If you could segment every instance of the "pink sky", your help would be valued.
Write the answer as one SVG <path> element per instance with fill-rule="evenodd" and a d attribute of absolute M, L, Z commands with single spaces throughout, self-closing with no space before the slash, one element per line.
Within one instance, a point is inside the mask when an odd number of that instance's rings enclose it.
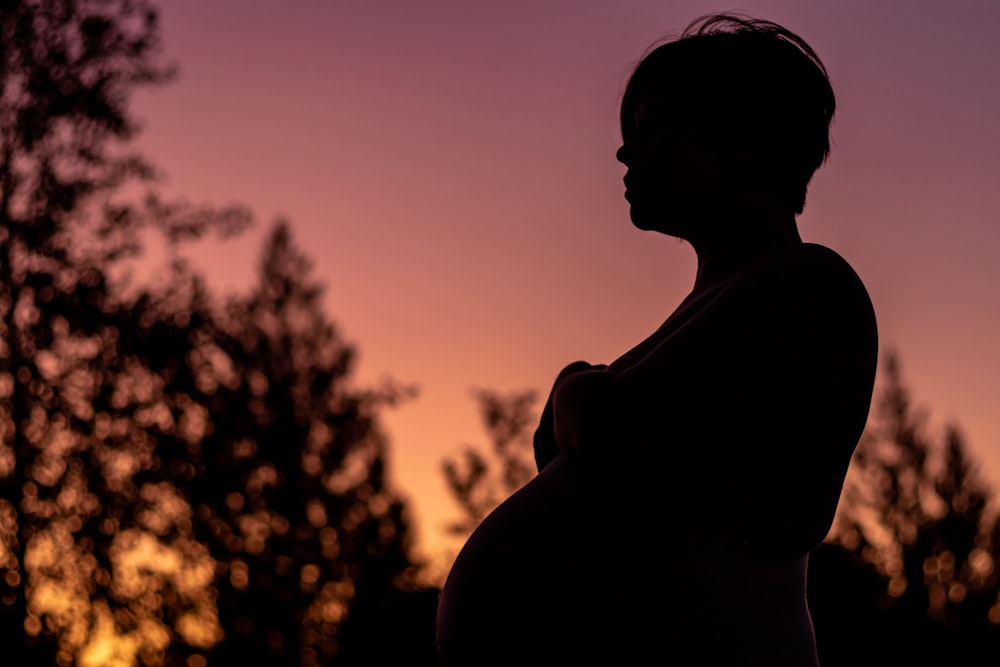
<path fill-rule="evenodd" d="M 411 501 L 426 553 L 443 548 L 440 525 L 453 515 L 439 463 L 466 443 L 486 443 L 469 390 L 474 387 L 547 390 L 556 372 L 572 359 L 607 362 L 658 326 L 693 282 L 694 256 L 689 246 L 631 228 L 617 161 L 616 102 L 631 65 L 651 43 L 701 14 L 731 8 L 702 2 L 580 0 L 303 2 L 162 0 L 165 51 L 180 67 L 179 81 L 135 100 L 146 127 L 139 145 L 168 175 L 165 192 L 208 203 L 240 202 L 252 207 L 260 221 L 256 230 L 237 242 L 197 246 L 191 255 L 219 289 L 238 290 L 252 280 L 262 235 L 277 216 L 286 216 L 328 290 L 328 312 L 360 351 L 359 382 L 390 376 L 421 385 L 420 397 L 388 416 L 394 476 Z M 945 419 L 960 423 L 989 483 L 1000 490 L 1000 261 L 1000 187 L 1000 97 L 994 65 L 1000 61 L 1000 6 L 991 0 L 952 2 L 770 1 L 739 7 L 797 31 L 825 61 L 838 97 L 831 162 L 815 177 L 800 228 L 804 240 L 828 244 L 852 263 L 869 288 L 879 319 L 882 347 L 899 351 L 906 380 L 939 426 Z"/>

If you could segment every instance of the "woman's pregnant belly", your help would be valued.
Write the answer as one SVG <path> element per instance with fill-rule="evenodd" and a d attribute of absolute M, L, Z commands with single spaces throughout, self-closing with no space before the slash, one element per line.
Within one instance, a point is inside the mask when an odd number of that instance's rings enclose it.
<path fill-rule="evenodd" d="M 658 664 L 754 664 L 815 666 L 812 630 L 805 601 L 805 559 L 778 565 L 751 564 L 734 546 L 673 511 L 630 506 L 628 498 L 607 496 L 565 456 L 558 457 L 485 519 L 472 534 L 456 560 L 441 593 L 437 623 L 438 656 L 442 667 L 481 665 L 623 664 L 652 655 Z"/>
<path fill-rule="evenodd" d="M 584 543 L 590 537 L 581 513 L 578 487 L 567 460 L 560 455 L 536 477 L 493 511 L 470 536 L 451 569 L 442 591 L 438 610 L 437 637 L 441 667 L 492 664 L 535 664 L 538 648 L 566 642 L 555 635 L 567 632 L 574 618 L 597 608 Z"/>

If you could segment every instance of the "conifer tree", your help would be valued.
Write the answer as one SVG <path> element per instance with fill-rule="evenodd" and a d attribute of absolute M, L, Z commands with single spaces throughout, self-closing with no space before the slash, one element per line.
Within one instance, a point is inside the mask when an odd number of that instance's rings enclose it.
<path fill-rule="evenodd" d="M 824 551 L 813 556 L 810 572 L 810 597 L 824 664 L 857 664 L 858 655 L 868 656 L 876 664 L 930 661 L 946 664 L 980 664 L 980 656 L 1000 639 L 1000 587 L 995 561 L 1000 557 L 1000 521 L 990 505 L 992 493 L 976 471 L 958 428 L 949 425 L 941 437 L 934 437 L 927 426 L 926 412 L 916 408 L 902 379 L 899 362 L 892 353 L 884 358 L 881 383 L 868 427 L 852 464 L 835 531 Z"/>
<path fill-rule="evenodd" d="M 354 349 L 342 341 L 323 312 L 320 287 L 311 280 L 284 224 L 271 235 L 255 291 L 222 303 L 181 260 L 180 244 L 212 232 L 232 236 L 251 222 L 241 207 L 214 209 L 158 198 L 154 168 L 130 148 L 138 126 L 128 107 L 133 91 L 169 81 L 174 71 L 160 55 L 157 11 L 147 0 L 15 0 L 0 4 L 0 514 L 0 637 L 6 665 L 196 665 L 239 658 L 251 664 L 312 664 L 338 655 L 342 646 L 362 646 L 378 616 L 404 589 L 411 567 L 404 504 L 386 483 L 386 444 L 377 423 L 379 411 L 407 393 L 401 389 L 357 390 L 348 383 Z M 156 230 L 174 259 L 153 284 L 128 283 L 123 263 L 142 255 L 142 230 Z"/>
<path fill-rule="evenodd" d="M 506 394 L 487 389 L 477 389 L 471 392 L 477 405 L 482 423 L 490 442 L 485 454 L 480 448 L 470 445 L 464 447 L 460 459 L 446 458 L 441 465 L 447 488 L 461 511 L 461 517 L 447 527 L 448 532 L 457 536 L 468 535 L 500 503 L 535 476 L 531 439 L 537 420 L 533 410 L 537 397 L 533 390 L 516 391 Z"/>

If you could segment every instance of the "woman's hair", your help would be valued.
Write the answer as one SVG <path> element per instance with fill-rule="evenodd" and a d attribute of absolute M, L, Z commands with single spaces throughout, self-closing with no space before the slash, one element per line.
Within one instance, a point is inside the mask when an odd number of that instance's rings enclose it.
<path fill-rule="evenodd" d="M 636 111 L 641 99 L 652 97 L 662 106 L 648 122 L 676 124 L 694 130 L 713 148 L 725 152 L 747 151 L 752 155 L 767 187 L 798 214 L 803 210 L 808 182 L 830 153 L 829 128 L 835 109 L 835 97 L 825 68 L 813 49 L 797 35 L 773 22 L 729 14 L 703 16 L 689 25 L 678 39 L 660 45 L 647 53 L 635 68 L 623 94 L 620 119 L 623 138 L 626 142 L 636 130 Z"/>

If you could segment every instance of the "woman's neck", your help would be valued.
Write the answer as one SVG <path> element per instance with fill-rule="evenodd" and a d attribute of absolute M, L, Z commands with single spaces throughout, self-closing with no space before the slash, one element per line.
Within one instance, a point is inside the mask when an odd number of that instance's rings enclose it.
<path fill-rule="evenodd" d="M 728 277 L 762 257 L 778 249 L 802 243 L 793 214 L 781 214 L 770 212 L 766 215 L 747 215 L 733 216 L 734 223 L 714 226 L 711 236 L 689 240 L 697 253 L 698 263 L 694 289 L 699 290 Z"/>

